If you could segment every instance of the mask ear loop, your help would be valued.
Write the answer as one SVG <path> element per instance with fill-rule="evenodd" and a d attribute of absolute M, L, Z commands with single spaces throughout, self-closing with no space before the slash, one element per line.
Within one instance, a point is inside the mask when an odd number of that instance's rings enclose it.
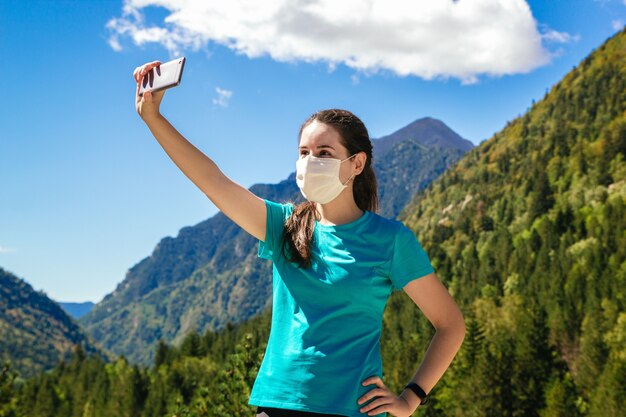
<path fill-rule="evenodd" d="M 356 174 L 354 174 L 344 183 L 341 184 L 345 187 L 347 186 L 347 185 L 353 177 L 355 177 Z M 351 156 L 345 159 L 340 162 L 343 162 L 357 155 L 356 153 Z"/>
<path fill-rule="evenodd" d="M 346 182 L 342 184 L 344 187 L 347 186 L 347 185 L 350 181 L 355 175 L 354 173 Z"/>

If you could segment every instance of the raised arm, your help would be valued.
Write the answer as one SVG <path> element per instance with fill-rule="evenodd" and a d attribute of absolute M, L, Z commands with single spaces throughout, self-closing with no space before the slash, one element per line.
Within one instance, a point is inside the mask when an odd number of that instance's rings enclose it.
<path fill-rule="evenodd" d="M 139 84 L 144 76 L 154 67 L 160 65 L 160 61 L 155 61 L 136 68 L 134 72 L 134 77 L 137 83 L 136 100 L 136 108 L 138 113 L 156 139 L 171 159 L 192 182 L 205 193 L 210 200 L 228 217 L 246 231 L 258 239 L 264 241 L 266 232 L 266 210 L 264 200 L 230 179 L 221 171 L 215 163 L 181 135 L 160 113 L 159 108 L 165 89 L 154 93 L 147 92 L 139 96 Z"/>

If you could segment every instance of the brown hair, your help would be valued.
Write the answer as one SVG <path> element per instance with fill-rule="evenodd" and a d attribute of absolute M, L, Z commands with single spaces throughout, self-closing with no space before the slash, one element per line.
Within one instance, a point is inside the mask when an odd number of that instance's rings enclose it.
<path fill-rule="evenodd" d="M 315 121 L 329 125 L 337 131 L 341 138 L 341 144 L 347 149 L 350 156 L 363 151 L 367 156 L 365 166 L 362 172 L 354 178 L 353 189 L 353 194 L 355 202 L 360 209 L 376 212 L 378 208 L 377 182 L 372 165 L 372 146 L 367 129 L 361 120 L 348 110 L 333 109 L 319 111 L 310 116 L 301 126 L 298 137 L 299 141 L 305 127 Z M 317 211 L 315 202 L 306 201 L 294 207 L 292 214 L 287 220 L 284 227 L 282 249 L 285 256 L 289 261 L 297 263 L 300 267 L 308 268 L 311 264 L 311 249 L 313 238 L 313 234 Z"/>

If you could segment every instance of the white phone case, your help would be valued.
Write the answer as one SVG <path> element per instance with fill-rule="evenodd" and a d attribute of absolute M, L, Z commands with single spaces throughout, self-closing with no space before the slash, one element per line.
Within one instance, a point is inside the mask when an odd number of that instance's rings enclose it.
<path fill-rule="evenodd" d="M 144 92 L 149 91 L 154 92 L 179 85 L 181 80 L 185 61 L 185 56 L 174 60 L 163 63 L 158 66 L 153 68 L 145 75 L 141 81 L 139 92 L 139 96 L 142 96 Z"/>

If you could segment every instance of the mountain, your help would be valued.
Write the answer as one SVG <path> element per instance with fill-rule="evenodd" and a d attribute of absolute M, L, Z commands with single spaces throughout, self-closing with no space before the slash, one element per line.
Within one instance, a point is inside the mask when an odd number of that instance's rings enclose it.
<path fill-rule="evenodd" d="M 386 153 L 392 148 L 398 144 L 408 140 L 412 140 L 426 147 L 437 147 L 458 150 L 465 152 L 471 150 L 474 146 L 472 142 L 460 136 L 446 125 L 440 120 L 429 117 L 425 117 L 415 121 L 391 134 L 375 140 L 374 158 L 380 157 Z"/>
<path fill-rule="evenodd" d="M 220 330 L 229 322 L 236 323 L 256 315 L 271 305 L 271 262 L 257 258 L 258 241 L 222 214 L 218 214 L 194 226 L 182 228 L 176 238 L 166 237 L 160 241 L 151 255 L 130 268 L 122 282 L 87 314 L 78 320 L 92 336 L 110 350 L 134 362 L 146 364 L 152 362 L 155 344 L 159 339 L 176 344 L 190 331 Z M 427 118 L 414 122 L 411 129 L 402 129 L 388 137 L 374 140 L 375 165 L 379 177 L 381 202 L 380 214 L 394 218 L 412 195 L 461 157 L 465 152 L 456 148 L 457 143 L 467 148 L 467 143 L 450 133 L 443 123 Z M 293 174 L 278 184 L 256 184 L 249 189 L 257 195 L 275 201 L 303 201 Z M 436 132 L 439 127 L 443 132 L 437 134 L 436 146 L 427 146 L 428 139 L 422 134 L 415 136 L 415 132 L 431 131 Z"/>
<path fill-rule="evenodd" d="M 415 197 L 399 216 L 418 236 L 440 276 L 463 309 L 468 329 L 464 348 L 455 363 L 453 379 L 440 385 L 441 398 L 455 398 L 454 403 L 440 402 L 442 415 L 463 415 L 469 409 L 475 410 L 472 415 L 611 416 L 623 415 L 626 404 L 626 206 L 626 29 L 611 37 L 556 84 L 527 113 L 508 122 L 505 128 L 472 150 Z M 460 382 L 474 389 L 466 392 L 457 390 Z"/>
<path fill-rule="evenodd" d="M 41 291 L 35 291 L 31 285 L 0 267 L 0 356 L 3 361 L 7 360 L 11 362 L 11 368 L 17 370 L 21 377 L 25 378 L 53 367 L 59 362 L 70 357 L 75 346 L 80 345 L 86 353 L 98 353 L 106 358 L 111 358 L 97 346 L 71 317 L 67 315 L 59 305 L 48 297 Z"/>
<path fill-rule="evenodd" d="M 392 134 L 379 139 L 373 140 L 373 157 L 379 188 L 380 214 L 387 217 L 395 218 L 416 192 L 423 189 L 431 182 L 463 156 L 473 145 L 470 141 L 462 138 L 445 125 L 442 121 L 428 117 L 417 120 Z"/>
<path fill-rule="evenodd" d="M 73 302 L 58 302 L 59 305 L 71 316 L 75 319 L 77 319 L 83 316 L 89 312 L 93 307 L 96 304 L 92 302 L 83 302 L 79 303 Z"/>

